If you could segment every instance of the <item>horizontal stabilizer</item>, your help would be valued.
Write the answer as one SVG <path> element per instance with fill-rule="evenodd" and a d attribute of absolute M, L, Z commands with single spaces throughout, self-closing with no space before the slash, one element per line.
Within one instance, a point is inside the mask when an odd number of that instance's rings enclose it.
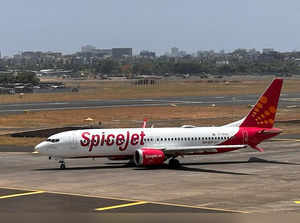
<path fill-rule="evenodd" d="M 260 148 L 259 147 L 250 145 L 252 148 L 260 152 L 264 152 L 264 149 Z"/>

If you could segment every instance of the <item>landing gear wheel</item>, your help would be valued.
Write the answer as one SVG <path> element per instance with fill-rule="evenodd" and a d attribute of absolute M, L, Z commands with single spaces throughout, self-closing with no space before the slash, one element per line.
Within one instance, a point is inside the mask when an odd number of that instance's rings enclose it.
<path fill-rule="evenodd" d="M 65 164 L 63 162 L 60 166 L 60 169 L 63 170 L 66 168 Z"/>
<path fill-rule="evenodd" d="M 132 166 L 132 167 L 136 166 L 135 161 L 134 163 L 134 159 L 130 159 L 127 164 L 128 166 Z"/>
<path fill-rule="evenodd" d="M 179 167 L 180 167 L 180 163 L 179 160 L 173 158 L 169 160 L 169 166 L 171 169 L 175 169 Z"/>
<path fill-rule="evenodd" d="M 59 161 L 60 165 L 60 169 L 63 170 L 67 167 L 66 166 L 64 160 L 61 160 Z"/>

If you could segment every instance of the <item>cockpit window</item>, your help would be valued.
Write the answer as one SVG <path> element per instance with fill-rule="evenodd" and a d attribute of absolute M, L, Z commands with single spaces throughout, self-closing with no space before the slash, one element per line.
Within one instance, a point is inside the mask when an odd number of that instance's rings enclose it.
<path fill-rule="evenodd" d="M 60 141 L 59 139 L 51 139 L 49 138 L 45 141 L 49 142 L 56 143 Z"/>

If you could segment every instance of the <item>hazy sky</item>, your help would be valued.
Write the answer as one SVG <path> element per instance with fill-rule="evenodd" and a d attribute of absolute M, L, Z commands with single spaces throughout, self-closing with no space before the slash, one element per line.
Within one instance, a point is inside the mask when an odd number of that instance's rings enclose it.
<path fill-rule="evenodd" d="M 90 44 L 100 48 L 125 47 L 133 47 L 136 52 L 143 49 L 153 50 L 161 54 L 175 46 L 190 52 L 198 50 L 224 50 L 229 51 L 236 48 L 274 48 L 278 50 L 300 50 L 300 0 L 186 0 L 54 0 L 1 0 L 0 9 L 0 49 L 3 55 L 11 55 L 26 50 L 61 51 L 65 53 L 72 53 L 80 50 L 81 45 Z"/>

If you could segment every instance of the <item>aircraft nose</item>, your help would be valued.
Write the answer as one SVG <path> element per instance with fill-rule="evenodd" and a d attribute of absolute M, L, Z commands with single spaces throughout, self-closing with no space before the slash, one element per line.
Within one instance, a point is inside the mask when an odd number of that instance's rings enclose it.
<path fill-rule="evenodd" d="M 43 142 L 39 143 L 39 144 L 34 147 L 36 148 L 34 148 L 36 153 L 41 153 L 45 152 L 44 149 L 45 151 L 44 144 L 46 143 Z"/>

